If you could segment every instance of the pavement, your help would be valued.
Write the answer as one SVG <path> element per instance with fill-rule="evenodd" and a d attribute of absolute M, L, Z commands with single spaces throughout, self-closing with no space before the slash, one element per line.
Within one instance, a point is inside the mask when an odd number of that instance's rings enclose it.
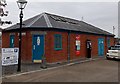
<path fill-rule="evenodd" d="M 119 61 L 109 60 L 102 59 L 98 59 L 98 60 L 82 62 L 78 62 L 70 64 L 64 65 L 60 67 L 53 68 L 49 68 L 44 70 L 40 70 L 28 73 L 21 74 L 12 76 L 9 76 L 3 77 L 3 82 L 22 82 L 20 81 L 25 82 L 118 82 L 118 65 Z"/>
<path fill-rule="evenodd" d="M 34 71 L 38 70 L 42 70 L 43 68 L 42 67 L 43 65 L 39 63 L 22 63 L 21 68 L 21 72 L 17 72 L 17 68 L 18 66 L 17 65 L 3 66 L 2 69 L 2 75 L 4 76 L 8 75 L 12 75 L 21 73 Z M 86 58 L 82 58 L 74 60 L 71 60 L 68 64 L 67 60 L 66 62 L 60 62 L 62 63 L 59 62 L 50 64 L 46 64 L 47 68 L 57 67 L 61 66 L 74 64 L 83 62 L 88 61 L 97 60 L 98 59 L 102 59 L 97 57 L 96 59 L 96 57 L 91 59 Z"/>

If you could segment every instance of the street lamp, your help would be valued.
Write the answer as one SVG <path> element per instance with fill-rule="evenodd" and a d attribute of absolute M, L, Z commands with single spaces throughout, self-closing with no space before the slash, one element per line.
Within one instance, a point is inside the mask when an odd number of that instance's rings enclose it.
<path fill-rule="evenodd" d="M 20 17 L 19 15 L 20 19 L 20 23 L 19 36 L 19 51 L 18 64 L 18 69 L 17 70 L 18 72 L 21 71 L 21 43 L 22 35 L 21 37 L 22 27 L 22 22 L 23 14 L 23 10 L 25 7 L 27 3 L 27 1 L 25 0 L 18 0 L 17 3 L 20 10 Z"/>

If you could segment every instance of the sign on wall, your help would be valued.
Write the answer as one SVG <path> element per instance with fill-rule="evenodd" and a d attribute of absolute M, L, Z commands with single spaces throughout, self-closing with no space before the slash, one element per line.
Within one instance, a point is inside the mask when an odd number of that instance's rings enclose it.
<path fill-rule="evenodd" d="M 80 50 L 80 40 L 76 40 L 76 49 L 77 51 Z"/>
<path fill-rule="evenodd" d="M 2 66 L 13 65 L 18 64 L 18 58 L 19 48 L 2 48 Z"/>
<path fill-rule="evenodd" d="M 80 39 L 80 35 L 77 35 L 76 38 L 76 46 L 75 44 L 76 48 L 76 55 L 80 55 L 80 44 L 81 46 Z"/>

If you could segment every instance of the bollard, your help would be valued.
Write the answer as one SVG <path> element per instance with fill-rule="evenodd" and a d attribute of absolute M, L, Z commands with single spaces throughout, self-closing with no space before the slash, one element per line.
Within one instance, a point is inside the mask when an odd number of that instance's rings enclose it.
<path fill-rule="evenodd" d="M 46 69 L 47 68 L 46 64 L 46 60 L 45 56 L 43 56 L 42 61 L 41 67 L 42 69 Z"/>

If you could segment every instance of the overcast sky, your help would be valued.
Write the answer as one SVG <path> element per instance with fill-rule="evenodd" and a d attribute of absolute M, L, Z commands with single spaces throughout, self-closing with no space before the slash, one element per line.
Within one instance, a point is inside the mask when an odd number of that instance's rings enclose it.
<path fill-rule="evenodd" d="M 118 35 L 118 4 L 117 0 L 113 0 L 113 2 L 95 2 L 92 0 L 94 2 L 54 2 L 56 0 L 51 0 L 52 2 L 48 2 L 45 0 L 43 0 L 47 2 L 39 2 L 41 1 L 39 0 L 28 0 L 28 3 L 24 11 L 24 20 L 28 19 L 29 18 L 39 14 L 43 12 L 46 12 L 63 16 L 76 19 L 79 20 L 81 20 L 81 17 L 84 17 L 83 21 L 84 21 L 93 25 L 100 28 L 110 32 L 113 33 L 113 26 L 115 26 L 115 35 L 119 36 Z M 13 24 L 18 23 L 19 21 L 19 11 L 18 7 L 16 3 L 16 0 L 7 0 L 7 4 L 8 4 L 6 8 L 4 9 L 9 11 L 9 16 L 2 18 L 5 20 L 11 20 Z M 3 27 L 8 27 L 8 25 L 7 25 Z M 70 0 L 68 1 L 72 1 L 74 0 Z M 82 1 L 84 1 L 83 0 L 79 0 Z M 61 0 L 57 0 L 59 1 Z M 105 0 L 107 1 L 109 0 Z M 86 1 L 88 0 L 85 0 Z"/>

